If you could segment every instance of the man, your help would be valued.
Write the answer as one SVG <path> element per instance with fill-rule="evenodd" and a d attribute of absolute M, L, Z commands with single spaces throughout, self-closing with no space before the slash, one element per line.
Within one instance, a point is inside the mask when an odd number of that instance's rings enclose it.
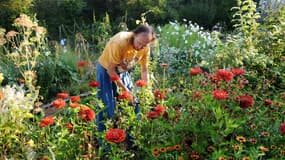
<path fill-rule="evenodd" d="M 149 44 L 155 40 L 155 35 L 152 27 L 144 25 L 139 25 L 134 31 L 130 32 L 120 32 L 113 36 L 106 45 L 104 51 L 97 61 L 99 62 L 96 67 L 96 79 L 100 84 L 98 94 L 98 98 L 102 100 L 107 109 L 98 113 L 97 118 L 98 131 L 102 132 L 106 129 L 102 121 L 106 118 L 113 118 L 115 109 L 115 104 L 116 88 L 118 87 L 125 91 L 131 92 L 132 84 L 130 76 L 128 72 L 133 66 L 140 62 L 141 68 L 141 79 L 148 82 L 148 58 L 150 53 L 150 49 Z M 114 82 L 112 82 L 110 78 L 115 76 L 120 76 L 120 79 Z M 107 113 L 107 117 L 103 117 L 103 113 Z M 137 113 L 139 109 L 137 107 L 135 111 Z"/>

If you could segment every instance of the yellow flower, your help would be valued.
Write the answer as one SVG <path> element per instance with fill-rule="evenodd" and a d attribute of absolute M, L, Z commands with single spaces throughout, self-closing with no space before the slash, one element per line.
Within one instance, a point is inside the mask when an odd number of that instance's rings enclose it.
<path fill-rule="evenodd" d="M 29 113 L 26 113 L 25 116 L 27 118 L 33 118 L 33 114 Z"/>
<path fill-rule="evenodd" d="M 28 141 L 27 144 L 28 146 L 33 147 L 35 146 L 34 141 L 32 139 Z"/>
<path fill-rule="evenodd" d="M 236 144 L 235 144 L 232 146 L 234 150 L 240 150 L 240 146 Z"/>
<path fill-rule="evenodd" d="M 242 160 L 250 160 L 250 157 L 243 157 Z"/>
<path fill-rule="evenodd" d="M 238 136 L 237 135 L 236 140 L 242 143 L 246 142 L 246 138 L 242 136 Z"/>
<path fill-rule="evenodd" d="M 4 77 L 3 73 L 0 73 L 0 85 L 4 79 Z"/>

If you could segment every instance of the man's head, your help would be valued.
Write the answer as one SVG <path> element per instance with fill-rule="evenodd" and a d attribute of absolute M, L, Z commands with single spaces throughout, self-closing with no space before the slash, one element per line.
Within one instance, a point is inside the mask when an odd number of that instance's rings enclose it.
<path fill-rule="evenodd" d="M 156 39 L 155 34 L 152 27 L 144 25 L 141 25 L 139 26 L 133 31 L 134 33 L 133 41 L 134 49 L 138 50 L 142 49 L 148 45 L 150 43 Z"/>

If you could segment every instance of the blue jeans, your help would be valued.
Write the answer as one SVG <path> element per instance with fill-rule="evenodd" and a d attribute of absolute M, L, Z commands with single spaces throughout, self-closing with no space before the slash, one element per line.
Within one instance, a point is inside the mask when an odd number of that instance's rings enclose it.
<path fill-rule="evenodd" d="M 105 130 L 106 129 L 104 123 L 105 120 L 110 119 L 114 116 L 116 104 L 116 98 L 114 98 L 118 95 L 117 91 L 117 87 L 116 84 L 110 81 L 110 77 L 108 74 L 106 69 L 99 63 L 97 63 L 96 68 L 96 79 L 100 84 L 98 88 L 99 90 L 97 95 L 99 99 L 101 99 L 106 108 L 106 109 L 103 110 L 99 109 L 100 110 L 96 117 L 97 117 L 97 121 L 98 131 L 101 132 Z M 127 88 L 131 91 L 133 86 L 129 72 L 119 73 L 121 80 Z M 134 110 L 136 114 L 139 113 L 140 108 L 139 107 L 137 100 L 135 100 L 135 108 Z"/>

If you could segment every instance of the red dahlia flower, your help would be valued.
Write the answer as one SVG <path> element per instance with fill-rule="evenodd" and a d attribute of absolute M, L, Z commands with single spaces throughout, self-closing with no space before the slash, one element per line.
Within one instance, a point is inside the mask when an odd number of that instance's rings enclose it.
<path fill-rule="evenodd" d="M 242 75 L 246 72 L 242 69 L 238 68 L 234 68 L 230 70 L 232 71 L 231 72 L 235 75 Z"/>
<path fill-rule="evenodd" d="M 82 120 L 89 121 L 93 120 L 95 118 L 95 114 L 93 110 L 88 107 L 83 105 L 83 107 L 82 105 L 79 112 L 79 116 Z"/>
<path fill-rule="evenodd" d="M 139 80 L 136 82 L 136 86 L 141 87 L 147 86 L 147 82 L 144 80 Z"/>
<path fill-rule="evenodd" d="M 254 100 L 252 96 L 248 95 L 242 95 L 237 97 L 237 101 L 241 102 L 240 103 L 240 107 L 243 108 L 248 108 L 253 106 Z"/>
<path fill-rule="evenodd" d="M 160 113 L 156 111 L 151 111 L 147 113 L 147 118 L 150 119 L 155 119 L 160 117 Z"/>
<path fill-rule="evenodd" d="M 89 84 L 90 87 L 95 88 L 99 86 L 100 84 L 100 83 L 94 80 L 92 80 Z"/>
<path fill-rule="evenodd" d="M 212 93 L 213 97 L 218 100 L 221 100 L 229 98 L 228 97 L 228 96 L 227 92 L 226 92 L 222 90 L 214 90 Z"/>
<path fill-rule="evenodd" d="M 54 118 L 50 116 L 43 118 L 40 123 L 39 126 L 42 127 L 46 127 L 54 123 Z"/>
<path fill-rule="evenodd" d="M 71 96 L 70 99 L 71 102 L 80 102 L 80 96 Z"/>
<path fill-rule="evenodd" d="M 228 82 L 232 80 L 234 75 L 233 74 L 233 73 L 227 70 L 223 69 L 219 69 L 216 74 L 219 81 L 220 80 L 226 80 L 224 81 Z"/>
<path fill-rule="evenodd" d="M 166 111 L 165 107 L 159 104 L 154 108 L 154 111 L 159 113 L 160 114 L 164 114 Z"/>
<path fill-rule="evenodd" d="M 69 94 L 65 92 L 61 92 L 63 93 L 58 93 L 57 95 L 57 99 L 58 98 L 64 99 L 69 97 Z"/>
<path fill-rule="evenodd" d="M 190 75 L 194 76 L 202 73 L 202 69 L 198 67 L 199 68 L 191 68 L 189 72 Z"/>
<path fill-rule="evenodd" d="M 154 95 L 155 99 L 163 100 L 165 97 L 165 96 L 164 92 L 159 90 L 155 90 Z"/>
<path fill-rule="evenodd" d="M 118 94 L 118 99 L 121 100 L 132 100 L 132 96 L 131 93 L 130 93 L 127 91 L 123 91 L 119 96 Z"/>
<path fill-rule="evenodd" d="M 63 99 L 57 99 L 53 101 L 52 105 L 56 108 L 61 109 L 59 108 L 64 108 L 66 103 Z"/>
<path fill-rule="evenodd" d="M 105 139 L 109 142 L 115 143 L 119 143 L 124 141 L 126 137 L 125 131 L 121 129 L 109 129 L 106 133 L 105 135 Z"/>

